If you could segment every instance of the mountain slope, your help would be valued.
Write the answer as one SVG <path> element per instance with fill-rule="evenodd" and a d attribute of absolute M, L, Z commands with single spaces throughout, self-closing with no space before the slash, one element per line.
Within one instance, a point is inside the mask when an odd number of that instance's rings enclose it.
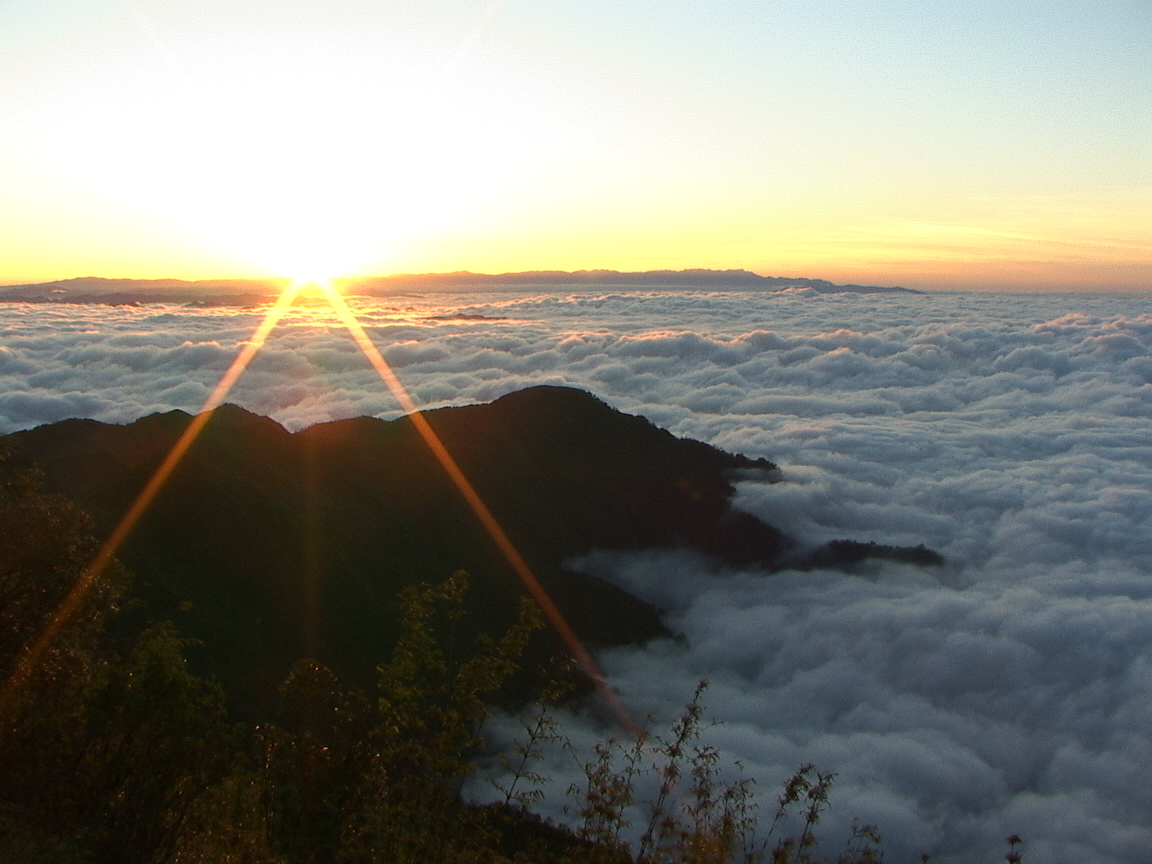
<path fill-rule="evenodd" d="M 228 404 L 217 411 L 121 552 L 154 616 L 175 619 L 183 635 L 200 641 L 191 654 L 201 669 L 218 675 L 233 694 L 257 694 L 256 703 L 266 701 L 295 658 L 315 656 L 356 680 L 365 680 L 392 643 L 398 589 L 415 581 L 438 581 L 461 567 L 474 575 L 470 617 L 483 629 L 495 630 L 509 622 L 519 588 L 516 578 L 406 417 L 393 422 L 364 418 L 326 423 L 292 434 L 273 421 Z M 637 642 L 664 633 L 657 610 L 597 578 L 564 570 L 563 561 L 588 549 L 686 546 L 731 562 L 770 565 L 789 544 L 777 530 L 729 506 L 732 470 L 772 471 L 774 466 L 675 437 L 642 418 L 621 414 L 583 391 L 539 386 L 484 405 L 441 409 L 425 415 L 582 638 L 598 645 Z M 99 532 L 108 533 L 192 418 L 177 410 L 118 427 L 89 420 L 66 421 L 15 434 L 14 465 L 37 464 L 51 489 L 65 493 L 92 514 Z"/>
<path fill-rule="evenodd" d="M 200 671 L 218 675 L 243 710 L 261 711 L 294 661 L 308 655 L 357 682 L 367 682 L 394 640 L 400 589 L 417 581 L 438 582 L 460 568 L 473 575 L 468 617 L 456 634 L 462 647 L 475 629 L 496 633 L 510 624 L 521 587 L 514 573 L 408 419 L 359 418 L 322 424 L 291 434 L 274 421 L 227 404 L 216 411 L 120 552 L 152 617 L 175 620 Z M 658 610 L 597 577 L 566 570 L 563 562 L 593 549 L 687 548 L 737 567 L 850 567 L 866 558 L 889 558 L 911 564 L 937 564 L 940 557 L 922 547 L 909 550 L 842 540 L 802 555 L 781 531 L 730 505 L 734 472 L 774 480 L 775 465 L 674 436 L 640 417 L 623 414 L 582 390 L 542 385 L 511 394 L 489 404 L 437 409 L 424 415 L 581 638 L 594 645 L 637 643 L 665 633 Z M 100 537 L 108 535 L 192 418 L 174 410 L 119 427 L 90 420 L 64 421 L 11 435 L 13 467 L 37 466 L 50 489 L 65 494 L 91 514 Z M 535 646 L 539 659 L 560 648 L 555 640 Z"/>

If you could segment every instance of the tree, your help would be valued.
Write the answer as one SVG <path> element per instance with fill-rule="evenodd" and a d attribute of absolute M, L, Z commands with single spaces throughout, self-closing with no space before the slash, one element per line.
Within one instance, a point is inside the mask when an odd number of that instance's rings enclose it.
<path fill-rule="evenodd" d="M 371 698 L 342 688 L 330 671 L 312 662 L 300 663 L 282 688 L 280 718 L 260 731 L 262 800 L 272 849 L 295 862 L 417 862 L 491 860 L 494 837 L 486 811 L 463 804 L 459 794 L 462 781 L 475 770 L 472 759 L 483 743 L 480 731 L 494 698 L 519 668 L 519 660 L 532 633 L 542 625 L 536 607 L 525 600 L 516 624 L 498 641 L 481 636 L 468 658 L 456 661 L 443 646 L 445 629 L 460 621 L 469 578 L 460 571 L 439 585 L 418 584 L 403 590 L 401 632 L 388 660 L 379 667 L 377 686 Z"/>
<path fill-rule="evenodd" d="M 221 688 L 187 672 L 181 643 L 169 625 L 145 628 L 125 652 L 107 637 L 105 624 L 121 607 L 129 577 L 115 562 L 97 576 L 82 600 L 32 667 L 17 680 L 12 676 L 96 552 L 86 517 L 62 498 L 44 493 L 34 475 L 7 473 L 0 484 L 0 640 L 0 668 L 7 683 L 0 729 L 0 861 L 155 862 L 165 860 L 174 849 L 195 798 L 227 773 L 237 754 L 235 733 L 226 718 Z"/>

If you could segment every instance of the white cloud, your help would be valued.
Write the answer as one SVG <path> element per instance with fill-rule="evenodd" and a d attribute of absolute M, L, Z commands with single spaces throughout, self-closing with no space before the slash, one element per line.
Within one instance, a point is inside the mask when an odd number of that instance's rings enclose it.
<path fill-rule="evenodd" d="M 1027 860 L 1137 862 L 1152 848 L 1152 788 L 1142 776 L 1152 754 L 1152 477 L 1152 319 L 1136 297 L 943 295 L 895 296 L 633 292 L 565 295 L 442 295 L 361 306 L 370 331 L 420 404 L 435 406 L 485 401 L 534 383 L 572 383 L 678 433 L 779 462 L 787 483 L 740 485 L 737 503 L 813 544 L 840 537 L 902 544 L 923 542 L 946 555 L 948 566 L 929 571 L 876 563 L 858 574 L 710 572 L 708 562 L 675 552 L 589 556 L 580 563 L 663 605 L 687 641 L 612 652 L 603 660 L 636 714 L 673 715 L 699 677 L 714 681 L 708 697 L 717 742 L 762 778 L 761 792 L 807 761 L 840 773 L 828 827 L 842 832 L 853 815 L 875 822 L 893 839 L 888 860 L 997 860 L 1009 833 L 1025 836 Z M 251 310 L 6 306 L 0 357 L 0 429 L 7 431 L 79 415 L 122 423 L 154 410 L 195 409 L 259 319 Z M 316 312 L 302 312 L 271 339 L 231 398 L 293 427 L 360 414 L 395 416 L 398 409 L 344 332 Z M 428 319 L 451 311 L 502 319 Z"/>

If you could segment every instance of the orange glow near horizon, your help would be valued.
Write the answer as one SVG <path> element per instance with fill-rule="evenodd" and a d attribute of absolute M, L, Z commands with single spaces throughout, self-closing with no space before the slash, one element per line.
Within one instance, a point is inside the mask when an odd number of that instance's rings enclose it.
<path fill-rule="evenodd" d="M 97 577 L 105 570 L 244 371 L 300 294 L 310 287 L 317 287 L 411 422 L 494 543 L 561 639 L 625 728 L 635 736 L 642 731 L 607 682 L 599 666 L 572 629 L 517 548 L 422 413 L 360 323 L 340 292 L 327 280 L 295 281 L 288 285 L 253 332 L 184 431 L 51 617 L 38 638 L 29 646 L 0 690 L 0 717 L 5 712 L 67 621 L 73 616 Z"/>
<path fill-rule="evenodd" d="M 996 15 L 961 4 L 919 4 L 916 16 L 895 3 L 737 3 L 723 16 L 652 4 L 513 4 L 498 0 L 412 3 L 123 0 L 111 3 L 48 0 L 0 5 L 0 98 L 6 125 L 0 139 L 0 286 L 89 276 L 182 279 L 359 276 L 453 271 L 719 269 L 918 288 L 1029 290 L 1152 289 L 1152 183 L 1147 102 L 1152 4 L 1106 3 L 1107 14 L 1024 3 Z"/>

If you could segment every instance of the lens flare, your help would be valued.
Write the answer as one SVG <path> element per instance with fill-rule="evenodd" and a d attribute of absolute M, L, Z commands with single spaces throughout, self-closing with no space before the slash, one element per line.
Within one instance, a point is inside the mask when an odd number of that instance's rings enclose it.
<path fill-rule="evenodd" d="M 285 314 L 303 291 L 315 288 L 328 300 L 331 308 L 406 415 L 518 578 L 622 725 L 636 737 L 642 731 L 611 687 L 589 651 L 581 642 L 513 542 L 422 413 L 361 324 L 343 296 L 327 279 L 294 281 L 284 291 L 264 317 L 177 441 L 54 613 L 38 638 L 28 647 L 0 691 L 0 716 L 4 713 L 65 624 L 75 612 L 95 580 L 108 565 L 211 418 Z"/>
<path fill-rule="evenodd" d="M 28 648 L 18 662 L 15 669 L 0 691 L 0 715 L 4 711 L 22 686 L 26 682 L 60 630 L 75 612 L 95 580 L 110 562 L 221 403 L 265 342 L 268 336 L 291 306 L 303 287 L 303 283 L 294 283 L 285 289 L 238 354 L 160 465 L 60 604 L 40 635 Z"/>
<path fill-rule="evenodd" d="M 424 416 L 368 335 L 342 295 L 326 282 L 320 284 L 333 309 L 433 454 L 533 599 L 539 606 L 551 625 L 623 725 L 634 735 L 641 730 L 609 685 L 598 665 L 566 620 L 521 554 Z"/>

